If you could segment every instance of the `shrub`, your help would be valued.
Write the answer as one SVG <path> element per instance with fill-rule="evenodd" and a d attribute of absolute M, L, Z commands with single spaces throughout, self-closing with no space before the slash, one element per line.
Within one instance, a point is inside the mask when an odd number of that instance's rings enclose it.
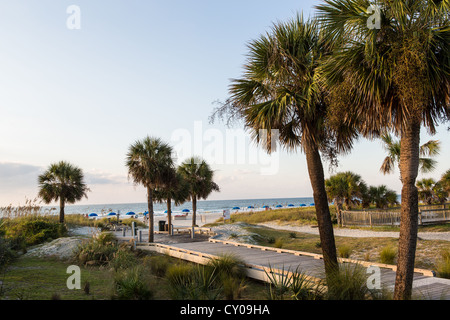
<path fill-rule="evenodd" d="M 18 218 L 2 220 L 2 224 L 0 226 L 1 231 L 6 239 L 10 240 L 13 249 L 17 250 L 20 249 L 24 249 L 28 246 L 40 244 L 50 240 L 59 238 L 67 235 L 67 229 L 65 225 L 59 223 L 55 218 L 35 215 L 27 215 Z"/>
<path fill-rule="evenodd" d="M 152 273 L 153 274 L 159 277 L 164 277 L 168 268 L 170 265 L 170 261 L 168 257 L 169 256 L 157 255 L 153 256 L 144 258 L 144 262 L 146 265 L 148 264 Z"/>
<path fill-rule="evenodd" d="M 284 243 L 283 240 L 284 239 L 278 238 L 277 238 L 274 244 L 275 249 L 276 248 L 280 248 L 280 249 L 282 248 Z"/>
<path fill-rule="evenodd" d="M 219 281 L 226 299 L 231 300 L 239 298 L 242 292 L 246 286 L 245 281 L 246 273 L 244 267 L 244 261 L 235 255 L 231 254 L 224 254 L 216 258 L 212 259 L 207 265 L 213 272 L 217 274 L 218 280 Z"/>
<path fill-rule="evenodd" d="M 317 284 L 312 280 L 297 267 L 296 271 L 290 272 L 290 267 L 286 271 L 283 265 L 281 273 L 277 273 L 269 266 L 269 271 L 265 271 L 267 277 L 269 281 L 268 289 L 267 291 L 268 299 L 273 300 L 283 300 L 287 299 L 302 300 L 321 300 L 323 297 L 323 286 Z"/>
<path fill-rule="evenodd" d="M 340 256 L 342 258 L 349 258 L 352 252 L 352 248 L 350 246 L 346 245 L 343 245 L 338 248 L 339 257 Z"/>
<path fill-rule="evenodd" d="M 138 261 L 135 255 L 128 247 L 124 246 L 120 246 L 118 250 L 113 254 L 113 258 L 110 262 L 110 266 L 116 271 L 121 269 L 125 269 L 130 268 L 136 265 Z"/>
<path fill-rule="evenodd" d="M 135 267 L 130 269 L 120 271 L 116 273 L 114 279 L 113 294 L 112 298 L 120 300 L 150 300 L 153 296 L 153 291 L 151 291 L 150 286 L 144 275 L 143 269 L 139 267 Z"/>
<path fill-rule="evenodd" d="M 437 263 L 437 270 L 436 270 L 439 277 L 444 278 L 450 279 L 450 250 L 446 249 L 448 250 L 443 250 L 441 253 L 441 258 Z"/>
<path fill-rule="evenodd" d="M 201 300 L 205 299 L 210 300 L 214 300 L 218 298 L 221 292 L 221 287 L 217 280 L 217 274 L 214 269 L 199 265 L 195 267 L 185 264 L 180 265 L 173 265 L 168 268 L 166 274 L 166 278 L 170 285 L 170 294 L 173 299 L 178 300 Z"/>
<path fill-rule="evenodd" d="M 397 258 L 397 253 L 396 249 L 390 246 L 386 246 L 388 247 L 384 247 L 380 252 L 380 259 L 381 263 L 388 264 L 395 264 L 396 256 Z"/>
<path fill-rule="evenodd" d="M 326 277 L 327 293 L 326 295 L 328 300 L 363 300 L 367 298 L 370 292 L 367 286 L 367 278 L 366 269 L 360 265 L 356 264 L 341 264 L 337 270 Z"/>
<path fill-rule="evenodd" d="M 106 241 L 111 239 L 111 234 L 107 234 L 105 233 L 91 238 L 87 241 L 80 245 L 75 252 L 75 260 L 84 265 L 88 265 L 105 266 L 109 264 L 115 257 L 116 252 L 119 250 L 119 246 L 113 241 Z"/>

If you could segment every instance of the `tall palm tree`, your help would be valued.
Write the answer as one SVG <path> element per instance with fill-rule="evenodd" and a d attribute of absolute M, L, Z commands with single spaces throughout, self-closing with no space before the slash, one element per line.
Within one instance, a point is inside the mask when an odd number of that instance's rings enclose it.
<path fill-rule="evenodd" d="M 279 143 L 288 150 L 292 151 L 300 149 L 305 152 L 309 176 L 314 194 L 314 199 L 325 266 L 328 275 L 338 266 L 333 227 L 325 188 L 322 155 L 334 159 L 335 153 L 349 151 L 355 132 L 351 130 L 331 127 L 332 123 L 341 126 L 339 122 L 332 122 L 326 99 L 326 93 L 323 89 L 318 69 L 323 58 L 329 51 L 322 39 L 316 20 L 304 21 L 303 17 L 298 16 L 287 23 L 278 23 L 273 26 L 270 33 L 261 36 L 248 44 L 249 53 L 243 77 L 232 81 L 230 88 L 230 98 L 215 112 L 220 116 L 225 113 L 233 120 L 244 119 L 245 126 L 255 140 L 270 153 L 275 150 L 277 133 Z"/>
<path fill-rule="evenodd" d="M 153 192 L 154 199 L 161 203 L 166 201 L 167 207 L 167 217 L 169 229 L 169 235 L 173 235 L 172 222 L 172 201 L 176 206 L 180 205 L 189 200 L 190 192 L 189 185 L 182 175 L 173 168 L 167 178 L 165 182 L 164 186 L 159 187 Z"/>
<path fill-rule="evenodd" d="M 342 226 L 342 209 L 344 205 L 347 211 L 349 210 L 352 204 L 355 204 L 360 202 L 363 196 L 363 193 L 366 187 L 365 183 L 360 176 L 352 172 L 341 172 L 343 173 L 338 173 L 325 180 L 325 186 L 329 199 L 334 201 L 336 207 L 338 224 Z"/>
<path fill-rule="evenodd" d="M 415 0 L 378 1 L 379 9 L 376 17 L 380 24 L 380 28 L 368 28 L 368 20 L 372 15 L 366 11 L 373 4 L 367 0 L 324 0 L 324 4 L 317 6 L 322 23 L 327 32 L 328 38 L 337 48 L 323 68 L 323 74 L 330 88 L 340 87 L 340 96 L 350 102 L 345 109 L 350 113 L 355 113 L 360 121 L 359 131 L 370 138 L 390 129 L 401 138 L 401 146 L 399 163 L 402 185 L 402 201 L 400 235 L 396 282 L 394 295 L 395 299 L 411 299 L 418 225 L 418 193 L 415 184 L 419 169 L 420 143 L 420 131 L 423 124 L 430 133 L 435 133 L 438 121 L 450 119 L 449 97 L 450 61 L 449 57 L 450 33 L 448 12 L 450 8 L 449 1 Z"/>
<path fill-rule="evenodd" d="M 390 134 L 383 134 L 381 138 L 384 144 L 384 149 L 388 152 L 388 156 L 384 160 L 380 170 L 384 175 L 389 174 L 393 172 L 396 165 L 399 163 L 400 157 L 401 144 L 399 140 L 394 140 Z M 435 168 L 437 161 L 431 158 L 431 157 L 439 155 L 440 149 L 440 141 L 436 140 L 431 140 L 424 144 L 420 148 L 420 156 L 419 160 L 420 166 L 420 171 L 423 173 L 427 173 L 432 172 Z"/>
<path fill-rule="evenodd" d="M 39 189 L 39 196 L 47 205 L 53 201 L 59 201 L 60 205 L 60 223 L 64 223 L 65 217 L 65 204 L 72 204 L 80 200 L 84 197 L 87 197 L 87 193 L 89 190 L 84 181 L 84 175 L 82 169 L 64 161 L 63 161 L 50 165 L 46 171 L 38 177 Z"/>
<path fill-rule="evenodd" d="M 214 191 L 220 191 L 219 187 L 213 180 L 214 176 L 214 172 L 206 161 L 197 157 L 191 157 L 183 162 L 178 168 L 178 171 L 188 184 L 189 193 L 192 203 L 193 214 L 192 219 L 192 227 L 194 231 L 196 224 L 197 200 L 201 199 L 205 199 Z M 192 231 L 192 236 L 195 234 Z"/>
<path fill-rule="evenodd" d="M 158 138 L 147 137 L 140 141 L 137 141 L 129 147 L 126 159 L 126 165 L 128 168 L 128 175 L 136 185 L 143 185 L 147 191 L 147 197 L 149 217 L 149 235 L 148 242 L 154 242 L 154 220 L 153 197 L 153 193 L 156 188 L 164 186 L 169 176 L 174 165 L 172 157 L 172 147 Z"/>

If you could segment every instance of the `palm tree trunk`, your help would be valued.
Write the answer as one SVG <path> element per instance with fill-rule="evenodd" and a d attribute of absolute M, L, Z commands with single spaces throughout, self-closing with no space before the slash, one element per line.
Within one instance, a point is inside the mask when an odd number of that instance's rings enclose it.
<path fill-rule="evenodd" d="M 153 190 L 149 187 L 147 187 L 148 205 L 149 226 L 149 233 L 148 242 L 150 243 L 154 242 L 154 218 L 153 199 Z"/>
<path fill-rule="evenodd" d="M 172 230 L 172 217 L 171 204 L 171 200 L 170 196 L 167 200 L 167 212 L 168 228 L 168 232 L 171 237 L 173 235 Z"/>
<path fill-rule="evenodd" d="M 326 274 L 329 275 L 335 271 L 338 266 L 334 233 L 325 186 L 325 182 L 322 161 L 317 146 L 311 142 L 305 142 L 304 147 L 306 155 L 308 170 L 314 195 L 314 199 L 320 237 L 324 260 Z"/>
<path fill-rule="evenodd" d="M 416 187 L 416 179 L 418 174 L 419 164 L 420 130 L 420 121 L 414 121 L 402 132 L 401 143 L 400 168 L 402 184 L 401 205 L 401 215 L 400 232 L 397 271 L 394 295 L 394 299 L 399 300 L 406 300 L 411 299 L 415 259 L 415 255 L 417 243 L 418 221 L 418 191 Z"/>
<path fill-rule="evenodd" d="M 63 197 L 60 197 L 60 219 L 59 219 L 61 224 L 63 224 L 65 220 L 65 201 Z"/>
<path fill-rule="evenodd" d="M 196 224 L 196 220 L 197 202 L 197 198 L 195 194 L 192 198 L 193 213 L 192 220 L 192 232 L 191 237 L 194 238 L 194 232 Z"/>

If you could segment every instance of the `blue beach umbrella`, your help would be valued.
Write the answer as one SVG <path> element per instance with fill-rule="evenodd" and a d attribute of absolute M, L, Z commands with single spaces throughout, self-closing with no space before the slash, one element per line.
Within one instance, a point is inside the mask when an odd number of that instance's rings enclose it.
<path fill-rule="evenodd" d="M 277 205 L 276 208 L 282 208 L 284 206 L 280 205 Z"/>
<path fill-rule="evenodd" d="M 294 205 L 293 204 L 289 204 L 288 207 L 294 207 Z"/>
<path fill-rule="evenodd" d="M 265 209 L 269 208 L 269 206 L 267 205 L 262 207 Z"/>
<path fill-rule="evenodd" d="M 191 211 L 188 209 L 183 209 L 182 212 L 184 213 L 188 213 Z"/>
<path fill-rule="evenodd" d="M 107 215 L 109 216 L 116 216 L 117 214 L 113 212 L 112 212 Z"/>
<path fill-rule="evenodd" d="M 99 216 L 95 213 L 91 213 L 90 215 L 89 213 L 89 217 L 97 217 Z"/>
<path fill-rule="evenodd" d="M 315 206 L 315 203 L 311 203 L 310 206 Z"/>
<path fill-rule="evenodd" d="M 146 210 L 143 214 L 144 216 L 149 214 L 148 210 L 147 212 Z"/>
<path fill-rule="evenodd" d="M 255 207 L 253 206 L 248 206 L 249 209 L 253 209 Z"/>
<path fill-rule="evenodd" d="M 131 215 L 129 216 L 133 215 L 137 215 L 133 212 L 129 212 L 125 215 Z"/>
<path fill-rule="evenodd" d="M 306 204 L 302 204 L 299 206 L 303 207 L 306 207 Z"/>
<path fill-rule="evenodd" d="M 233 210 L 240 210 L 240 207 L 234 207 Z"/>

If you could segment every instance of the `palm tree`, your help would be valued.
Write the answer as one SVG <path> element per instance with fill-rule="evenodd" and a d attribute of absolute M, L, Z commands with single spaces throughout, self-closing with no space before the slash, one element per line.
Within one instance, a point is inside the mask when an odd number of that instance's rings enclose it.
<path fill-rule="evenodd" d="M 391 173 L 394 171 L 394 167 L 399 163 L 401 146 L 400 141 L 395 141 L 390 134 L 383 134 L 381 138 L 384 144 L 384 149 L 388 152 L 388 156 L 385 159 L 380 169 L 381 172 L 386 175 Z M 431 140 L 424 144 L 420 148 L 420 156 L 419 160 L 420 166 L 420 171 L 423 173 L 427 173 L 432 172 L 435 168 L 437 161 L 429 157 L 431 157 L 439 155 L 440 149 L 440 141 L 435 140 Z"/>
<path fill-rule="evenodd" d="M 433 180 L 435 179 L 430 178 L 426 178 L 421 180 L 417 181 L 416 185 L 418 189 L 419 199 L 427 204 L 432 204 L 434 196 L 434 193 L 433 188 L 435 187 L 436 181 Z"/>
<path fill-rule="evenodd" d="M 387 130 L 391 130 L 401 138 L 401 144 L 399 164 L 402 184 L 402 200 L 400 234 L 396 283 L 394 295 L 395 299 L 411 299 L 418 225 L 418 192 L 415 185 L 420 163 L 420 131 L 423 124 L 431 134 L 435 133 L 438 121 L 450 119 L 449 97 L 450 61 L 449 57 L 450 33 L 448 13 L 450 8 L 449 1 L 415 0 L 379 1 L 379 16 L 380 28 L 368 28 L 368 20 L 371 14 L 366 11 L 372 3 L 367 0 L 324 0 L 324 4 L 318 6 L 321 21 L 330 40 L 336 49 L 323 66 L 323 74 L 330 89 L 335 87 L 335 95 L 350 103 L 346 105 L 343 114 L 357 114 L 360 133 L 368 137 L 374 137 Z"/>
<path fill-rule="evenodd" d="M 147 197 L 149 217 L 149 235 L 148 242 L 154 242 L 154 220 L 153 197 L 153 193 L 156 188 L 164 186 L 171 173 L 174 164 L 172 157 L 172 149 L 169 145 L 158 138 L 147 137 L 142 140 L 134 143 L 129 148 L 126 159 L 126 165 L 128 168 L 128 175 L 136 185 L 143 185 L 147 190 Z"/>
<path fill-rule="evenodd" d="M 376 208 L 383 209 L 387 209 L 388 206 L 398 204 L 397 198 L 397 194 L 392 190 L 388 189 L 388 187 L 384 185 L 380 185 L 382 186 L 370 186 L 368 191 L 370 198 L 371 203 L 375 204 Z"/>
<path fill-rule="evenodd" d="M 358 175 L 352 172 L 344 172 L 331 176 L 329 179 L 325 180 L 325 186 L 329 199 L 334 201 L 336 207 L 338 224 L 342 226 L 342 209 L 345 204 L 346 211 L 350 209 L 352 204 L 355 204 L 360 202 L 363 196 L 363 193 L 366 187 L 366 186 L 360 175 Z"/>
<path fill-rule="evenodd" d="M 447 197 L 450 197 L 450 169 L 448 170 L 447 170 L 441 178 L 439 182 L 442 187 L 444 191 L 447 195 Z"/>
<path fill-rule="evenodd" d="M 64 212 L 66 204 L 73 204 L 85 197 L 87 198 L 87 193 L 89 190 L 84 181 L 84 175 L 81 169 L 65 161 L 61 161 L 61 162 L 50 165 L 46 171 L 38 177 L 39 189 L 39 196 L 47 205 L 53 201 L 59 201 L 60 205 L 60 223 L 64 223 L 65 218 L 65 214 Z"/>
<path fill-rule="evenodd" d="M 192 222 L 192 236 L 194 236 L 194 229 L 196 225 L 197 199 L 205 199 L 214 191 L 220 191 L 219 187 L 213 180 L 214 172 L 206 161 L 197 157 L 191 157 L 183 162 L 178 168 L 178 171 L 188 184 L 189 192 L 189 197 L 191 198 L 193 211 Z"/>
<path fill-rule="evenodd" d="M 167 215 L 169 230 L 169 235 L 173 235 L 172 222 L 172 201 L 176 206 L 180 205 L 189 200 L 189 186 L 187 182 L 182 175 L 173 168 L 172 172 L 168 176 L 165 182 L 165 185 L 156 189 L 153 194 L 154 199 L 161 203 L 166 201 L 167 207 Z"/>
<path fill-rule="evenodd" d="M 332 121 L 318 70 L 322 60 L 329 50 L 323 41 L 316 20 L 304 21 L 300 15 L 286 23 L 278 23 L 273 26 L 271 32 L 249 43 L 248 61 L 242 78 L 233 80 L 230 89 L 230 98 L 215 112 L 219 117 L 227 113 L 231 120 L 244 120 L 246 129 L 250 131 L 254 140 L 265 148 L 268 153 L 275 151 L 277 139 L 285 149 L 292 151 L 300 149 L 305 152 L 309 176 L 314 194 L 314 199 L 325 266 L 328 275 L 338 266 L 333 227 L 327 197 L 321 153 L 330 159 L 335 159 L 336 153 L 349 151 L 355 132 L 347 127 L 343 131 L 330 125 L 334 124 L 341 125 L 341 123 Z"/>

